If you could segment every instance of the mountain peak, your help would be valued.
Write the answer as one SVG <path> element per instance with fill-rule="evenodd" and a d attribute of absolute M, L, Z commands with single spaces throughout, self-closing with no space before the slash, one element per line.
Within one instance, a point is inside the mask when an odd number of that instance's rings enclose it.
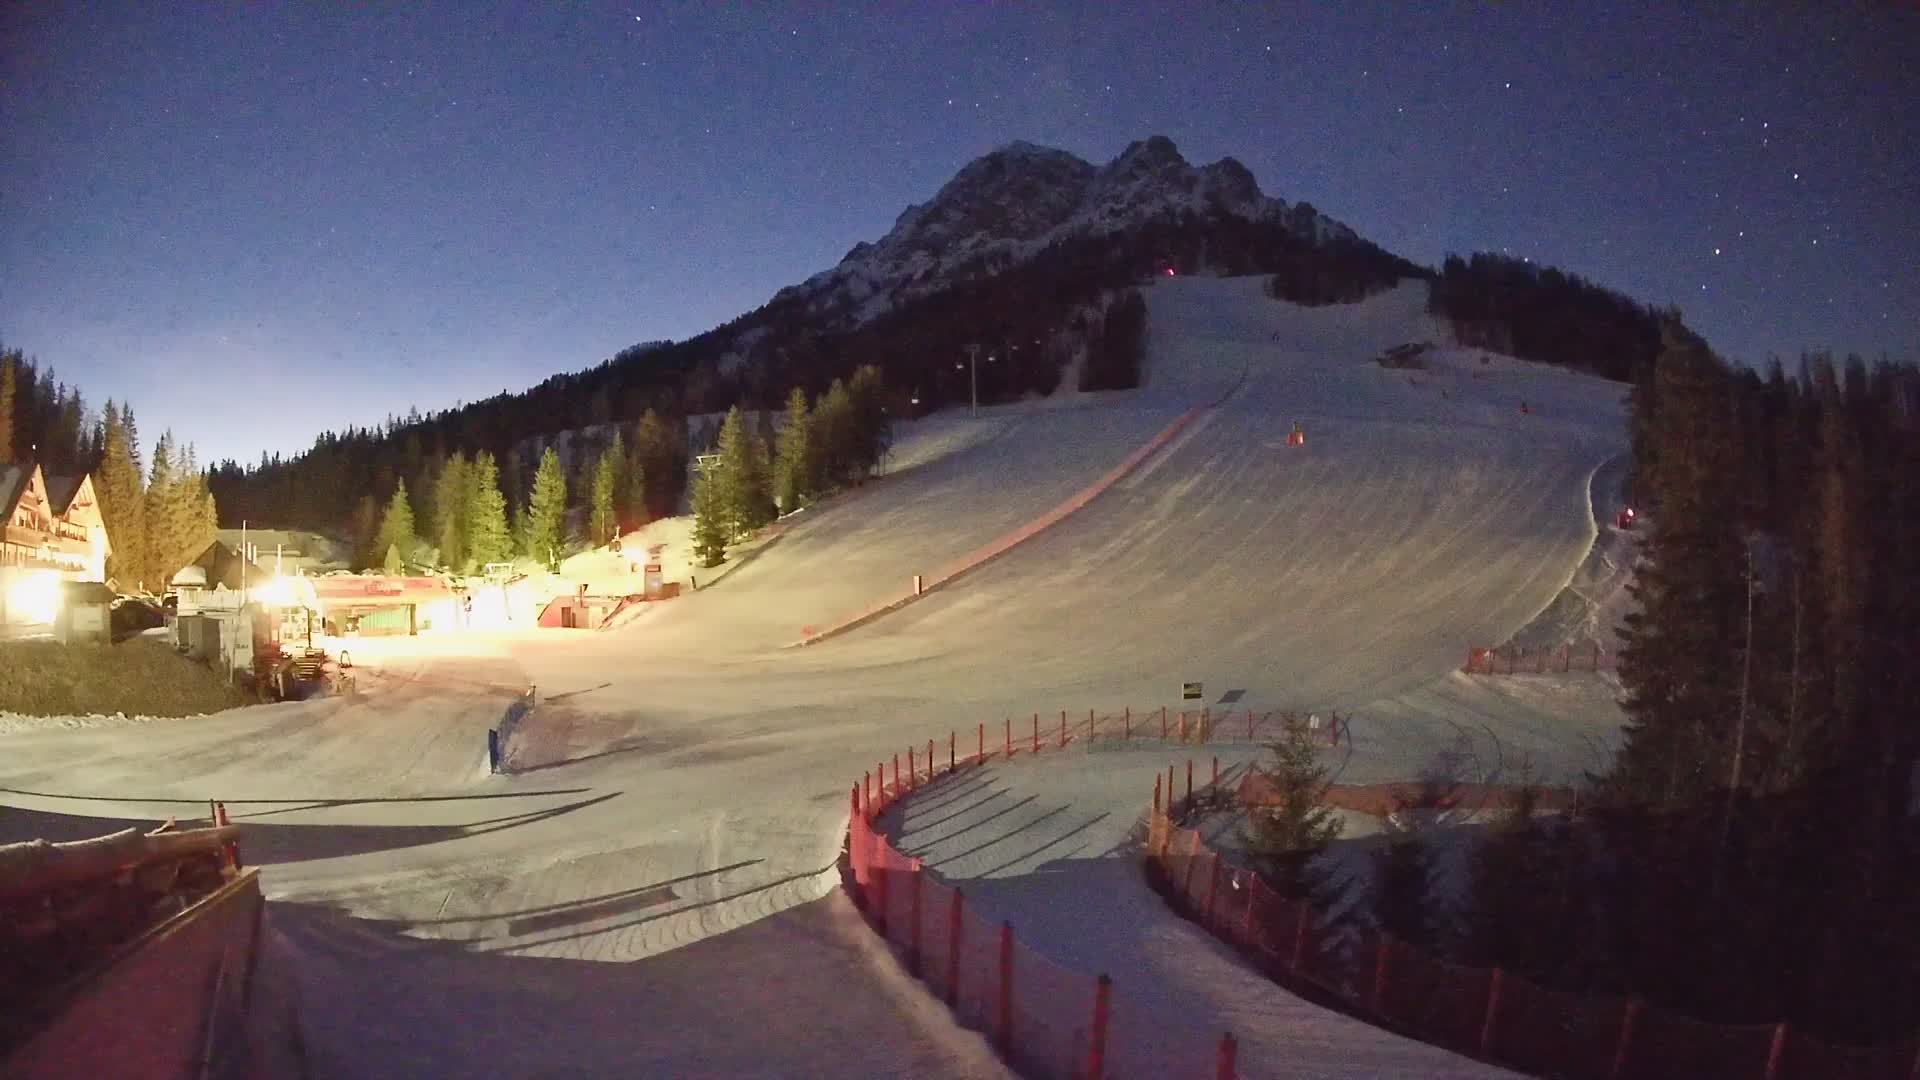
<path fill-rule="evenodd" d="M 802 299 L 806 309 L 843 328 L 860 325 L 905 300 L 939 290 L 969 276 L 1015 265 L 1068 237 L 1119 234 L 1156 222 L 1231 219 L 1279 224 L 1316 245 L 1352 232 L 1308 208 L 1293 207 L 1263 194 L 1250 170 L 1230 157 L 1199 168 L 1189 163 L 1169 137 L 1155 135 L 1131 143 L 1107 165 L 1097 167 L 1069 152 L 1021 140 L 1006 143 L 964 165 L 928 202 L 909 206 L 881 240 L 855 245 L 838 265 L 776 295 L 776 299 Z"/>

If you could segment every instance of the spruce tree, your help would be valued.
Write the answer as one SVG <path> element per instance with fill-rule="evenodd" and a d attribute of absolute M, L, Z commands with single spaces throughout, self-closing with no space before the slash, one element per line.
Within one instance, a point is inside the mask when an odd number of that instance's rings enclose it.
<path fill-rule="evenodd" d="M 885 387 L 879 369 L 871 365 L 863 365 L 855 373 L 847 388 L 852 421 L 849 436 L 850 467 L 855 480 L 863 478 L 877 468 L 890 451 L 892 440 L 891 424 L 886 405 Z"/>
<path fill-rule="evenodd" d="M 632 484 L 639 492 L 641 505 L 636 507 L 636 515 L 651 518 L 670 515 L 676 511 L 680 490 L 673 477 L 675 454 L 675 440 L 666 423 L 651 408 L 642 415 L 636 430 L 633 447 Z"/>
<path fill-rule="evenodd" d="M 693 549 L 701 567 L 715 567 L 724 562 L 730 537 L 730 524 L 729 513 L 718 476 L 718 467 L 701 469 L 695 479 L 692 506 L 695 519 L 692 534 Z"/>
<path fill-rule="evenodd" d="M 857 438 L 854 428 L 854 406 L 847 387 L 841 380 L 835 380 L 816 404 L 812 414 L 809 438 L 816 465 L 819 491 L 837 487 L 851 479 L 857 455 L 854 448 Z"/>
<path fill-rule="evenodd" d="M 1311 860 L 1340 836 L 1343 822 L 1322 802 L 1331 784 L 1329 770 L 1318 762 L 1316 739 L 1298 717 L 1287 717 L 1282 738 L 1267 745 L 1268 757 L 1253 767 L 1271 789 L 1267 804 L 1249 808 L 1241 833 L 1243 848 L 1277 891 L 1288 898 L 1323 900 L 1324 882 L 1310 869 Z"/>
<path fill-rule="evenodd" d="M 559 456 L 550 445 L 542 454 L 529 501 L 525 521 L 527 554 L 543 565 L 554 569 L 565 554 L 567 493 L 565 479 Z"/>
<path fill-rule="evenodd" d="M 414 516 L 404 480 L 399 480 L 384 512 L 374 543 L 374 550 L 382 553 L 383 564 L 392 564 L 395 555 L 402 565 L 411 560 L 417 543 Z"/>
<path fill-rule="evenodd" d="M 1725 783 L 1737 711 L 1746 559 L 1738 527 L 1732 439 L 1724 367 L 1697 336 L 1669 322 L 1655 376 L 1662 444 L 1659 466 L 1651 474 L 1653 511 L 1644 530 L 1643 559 L 1630 591 L 1639 608 L 1626 616 L 1619 664 L 1627 723 L 1611 779 L 1616 791 L 1629 800 L 1676 804 L 1692 800 Z"/>
<path fill-rule="evenodd" d="M 142 479 L 129 440 L 128 418 L 131 410 L 125 414 L 109 399 L 105 412 L 100 465 L 97 470 L 95 487 L 103 523 L 112 549 L 107 562 L 107 575 L 125 589 L 135 588 L 142 581 L 145 540 Z"/>
<path fill-rule="evenodd" d="M 513 555 L 513 543 L 508 520 L 506 500 L 500 486 L 497 466 L 493 454 L 483 451 L 478 454 L 469 470 L 469 501 L 464 520 L 468 531 L 464 541 L 468 564 L 483 567 L 487 564 L 508 561 Z"/>
<path fill-rule="evenodd" d="M 472 503 L 472 483 L 467 462 L 463 454 L 457 452 L 447 459 L 435 487 L 434 512 L 434 527 L 441 563 L 457 574 L 466 569 L 468 552 L 467 539 L 469 531 L 468 518 Z"/>
<path fill-rule="evenodd" d="M 1400 816 L 1388 818 L 1380 846 L 1372 852 L 1373 886 L 1370 896 L 1375 922 L 1379 929 L 1404 943 L 1425 949 L 1433 945 L 1438 924 L 1433 914 L 1434 866 L 1426 844 L 1424 823 L 1411 812 L 1403 811 Z"/>
<path fill-rule="evenodd" d="M 179 504 L 178 478 L 175 468 L 173 435 L 167 430 L 156 443 L 151 470 L 143 497 L 144 535 L 142 545 L 144 564 L 141 578 L 154 583 L 156 588 L 165 589 L 171 582 L 172 577 L 185 563 L 173 564 L 172 560 L 178 554 L 184 529 Z"/>
<path fill-rule="evenodd" d="M 772 504 L 765 471 L 760 464 L 760 456 L 739 409 L 729 409 L 721 427 L 717 452 L 718 460 L 713 471 L 724 518 L 731 539 L 742 539 L 772 520 Z"/>
<path fill-rule="evenodd" d="M 775 458 L 775 493 L 781 513 L 790 513 L 800 508 L 813 493 L 813 454 L 809 437 L 810 416 L 807 396 L 803 390 L 797 387 L 790 392 L 786 405 L 784 422 L 777 435 Z"/>
<path fill-rule="evenodd" d="M 0 352 L 0 465 L 12 464 L 14 460 L 15 423 L 14 418 L 16 399 L 17 362 L 13 352 Z"/>
<path fill-rule="evenodd" d="M 608 542 L 616 536 L 619 530 L 619 521 L 616 510 L 617 497 L 619 489 L 620 465 L 623 454 L 616 434 L 614 445 L 608 447 L 600 456 L 594 472 L 591 493 L 590 532 L 589 543 L 597 546 Z"/>

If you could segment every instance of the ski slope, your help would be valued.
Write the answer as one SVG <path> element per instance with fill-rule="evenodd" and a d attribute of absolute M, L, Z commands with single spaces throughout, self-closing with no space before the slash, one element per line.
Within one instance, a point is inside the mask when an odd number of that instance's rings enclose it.
<path fill-rule="evenodd" d="M 340 1075 L 424 1075 L 437 1060 L 485 1069 L 479 1050 L 522 1032 L 536 1049 L 492 1050 L 503 1073 L 590 1071 L 645 1044 L 658 1073 L 707 1072 L 718 1035 L 732 1032 L 726 1071 L 747 1076 L 834 1070 L 851 1030 L 902 1075 L 979 1075 L 993 1063 L 942 1015 L 915 1012 L 851 950 L 833 870 L 851 780 L 883 755 L 1011 713 L 1164 704 L 1187 679 L 1261 707 L 1337 707 L 1357 712 L 1349 781 L 1403 778 L 1466 733 L 1489 759 L 1525 754 L 1545 777 L 1592 765 L 1593 744 L 1618 726 L 1617 710 L 1595 684 L 1519 687 L 1456 675 L 1467 645 L 1505 640 L 1546 608 L 1572 578 L 1595 537 L 1588 478 L 1624 447 L 1621 387 L 1508 359 L 1443 349 L 1428 372 L 1386 371 L 1368 361 L 1386 346 L 1434 337 L 1418 282 L 1353 305 L 1307 310 L 1266 299 L 1256 279 L 1177 279 L 1150 288 L 1148 383 L 1138 391 L 1001 407 L 904 426 L 889 475 L 792 521 L 786 534 L 723 579 L 609 633 L 554 631 L 354 643 L 361 695 L 130 727 L 25 730 L 1 739 L 0 840 L 101 819 L 196 815 L 210 796 L 226 800 L 287 928 L 280 954 L 311 1013 L 396 1021 L 318 1024 L 308 1039 Z M 1084 509 L 947 588 L 826 644 L 789 649 L 802 630 L 859 610 L 1060 504 L 1194 406 L 1210 406 L 1168 446 Z M 512 777 L 486 776 L 483 735 L 527 684 L 539 687 L 540 768 Z M 650 1033 L 607 1002 L 679 985 L 672 1023 Z M 1137 804 L 1139 785 L 1091 771 L 1089 805 Z M 742 1017 L 741 1002 L 788 1009 L 818 1035 Z M 1291 421 L 1304 423 L 1306 448 L 1283 445 Z"/>

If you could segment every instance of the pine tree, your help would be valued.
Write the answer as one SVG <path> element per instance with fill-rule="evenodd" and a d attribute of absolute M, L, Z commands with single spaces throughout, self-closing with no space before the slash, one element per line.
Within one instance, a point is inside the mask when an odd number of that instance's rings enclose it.
<path fill-rule="evenodd" d="M 591 493 L 590 532 L 589 543 L 596 545 L 610 541 L 619 531 L 619 523 L 616 506 L 623 452 L 615 435 L 615 443 L 602 452 L 594 471 Z"/>
<path fill-rule="evenodd" d="M 12 464 L 14 460 L 15 424 L 14 419 L 16 398 L 17 362 L 15 354 L 10 351 L 0 352 L 0 465 Z"/>
<path fill-rule="evenodd" d="M 728 412 L 721 427 L 717 451 L 718 460 L 713 471 L 724 518 L 731 539 L 744 538 L 772 520 L 773 509 L 765 472 L 760 465 L 760 456 L 736 406 Z"/>
<path fill-rule="evenodd" d="M 891 424 L 887 410 L 885 386 L 879 369 L 871 365 L 862 365 L 855 373 L 848 387 L 852 421 L 849 437 L 850 470 L 854 480 L 864 479 L 885 459 L 891 448 L 892 439 Z"/>
<path fill-rule="evenodd" d="M 534 481 L 525 520 L 527 554 L 549 568 L 556 568 L 560 559 L 565 555 L 567 491 L 560 458 L 551 445 L 543 453 Z"/>
<path fill-rule="evenodd" d="M 635 526 L 636 515 L 630 500 L 631 490 L 629 479 L 629 458 L 625 442 L 619 429 L 616 425 L 609 443 L 602 452 L 602 463 L 610 460 L 613 471 L 611 497 L 611 535 L 616 535 Z"/>
<path fill-rule="evenodd" d="M 1611 779 L 1617 792 L 1632 801 L 1686 803 L 1725 783 L 1737 711 L 1746 559 L 1738 527 L 1733 440 L 1727 402 L 1725 368 L 1697 336 L 1669 323 L 1655 378 L 1662 444 L 1658 468 L 1651 473 L 1653 511 L 1643 541 L 1643 561 L 1629 590 L 1639 609 L 1627 615 L 1619 664 L 1628 721 Z"/>
<path fill-rule="evenodd" d="M 360 496 L 354 505 L 349 526 L 354 554 L 355 565 L 364 568 L 374 565 L 376 558 L 373 548 L 378 529 L 380 513 L 379 508 L 372 494 L 368 493 Z"/>
<path fill-rule="evenodd" d="M 142 546 L 144 561 L 141 579 L 154 583 L 154 587 L 164 589 L 170 584 L 173 575 L 185 565 L 172 562 L 182 545 L 181 538 L 185 532 L 179 505 L 173 434 L 166 430 L 156 443 L 151 469 L 143 498 L 144 536 Z"/>
<path fill-rule="evenodd" d="M 1312 859 L 1340 836 L 1343 822 L 1322 802 L 1331 784 L 1329 770 L 1319 763 L 1314 736 L 1297 717 L 1289 717 L 1280 740 L 1267 744 L 1268 759 L 1253 767 L 1272 790 L 1266 805 L 1249 808 L 1241 837 L 1244 849 L 1278 892 L 1287 897 L 1319 900 L 1325 884 L 1309 869 Z"/>
<path fill-rule="evenodd" d="M 385 509 L 374 543 L 374 550 L 383 553 L 383 564 L 390 564 L 396 561 L 402 565 L 411 560 L 417 543 L 414 516 L 404 480 L 399 480 Z"/>
<path fill-rule="evenodd" d="M 719 469 L 714 467 L 701 470 L 694 480 L 693 506 L 694 522 L 692 534 L 693 549 L 702 567 L 715 567 L 724 562 L 730 537 L 729 512 L 718 475 Z"/>
<path fill-rule="evenodd" d="M 472 504 L 472 483 L 467 462 L 463 454 L 457 452 L 447 459 L 435 488 L 434 511 L 434 531 L 442 564 L 458 574 L 465 569 L 468 561 L 469 516 Z"/>
<path fill-rule="evenodd" d="M 143 506 L 144 487 L 129 438 L 130 409 L 125 414 L 109 399 L 105 412 L 100 465 L 97 470 L 95 487 L 103 523 L 113 550 L 108 558 L 107 575 L 127 590 L 142 582 L 145 533 Z"/>
<path fill-rule="evenodd" d="M 497 466 L 493 454 L 483 451 L 476 456 L 468 472 L 470 493 L 465 522 L 468 531 L 464 541 L 468 565 L 482 565 L 510 560 L 513 553 L 513 542 L 508 520 L 506 500 L 500 486 Z"/>
<path fill-rule="evenodd" d="M 672 515 L 676 512 L 683 489 L 685 471 L 680 458 L 681 440 L 651 408 L 642 415 L 635 434 L 633 475 L 634 483 L 643 487 L 644 515 L 649 518 Z"/>
<path fill-rule="evenodd" d="M 810 416 L 807 396 L 803 390 L 797 387 L 790 392 L 786 405 L 784 422 L 776 438 L 774 491 L 781 512 L 790 513 L 800 508 L 813 493 L 813 453 L 809 438 Z"/>
<path fill-rule="evenodd" d="M 816 491 L 838 486 L 851 479 L 856 458 L 853 403 L 846 385 L 836 379 L 816 404 L 811 416 L 810 442 L 817 471 Z"/>
<path fill-rule="evenodd" d="M 1419 818 L 1409 812 L 1387 820 L 1381 843 L 1372 853 L 1373 884 L 1370 896 L 1375 922 L 1380 930 L 1409 945 L 1426 948 L 1434 943 L 1437 928 L 1434 916 L 1434 866 L 1426 845 L 1425 829 Z"/>

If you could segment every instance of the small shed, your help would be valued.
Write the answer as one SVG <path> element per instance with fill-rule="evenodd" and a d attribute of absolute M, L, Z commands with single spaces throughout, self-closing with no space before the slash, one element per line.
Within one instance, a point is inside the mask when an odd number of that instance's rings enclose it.
<path fill-rule="evenodd" d="M 97 581 L 61 581 L 61 601 L 55 617 L 55 637 L 63 644 L 82 642 L 109 643 L 111 639 L 111 606 L 117 595 L 107 585 Z"/>

